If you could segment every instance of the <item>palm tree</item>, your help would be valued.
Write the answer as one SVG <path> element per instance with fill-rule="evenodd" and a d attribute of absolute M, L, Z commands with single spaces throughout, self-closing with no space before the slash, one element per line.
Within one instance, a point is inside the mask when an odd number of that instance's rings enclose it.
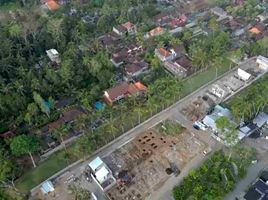
<path fill-rule="evenodd" d="M 67 154 L 67 150 L 66 145 L 64 141 L 64 136 L 67 136 L 68 135 L 71 128 L 71 125 L 69 124 L 66 124 L 62 125 L 58 128 L 57 128 L 52 131 L 52 135 L 57 138 L 60 139 L 61 143 L 62 144 L 63 144 L 65 151 Z"/>
<path fill-rule="evenodd" d="M 106 123 L 105 127 L 106 127 L 105 129 L 112 135 L 113 135 L 114 140 L 115 138 L 115 133 L 119 132 L 118 131 L 118 128 L 116 126 L 116 121 L 114 117 L 113 119 L 112 115 Z"/>

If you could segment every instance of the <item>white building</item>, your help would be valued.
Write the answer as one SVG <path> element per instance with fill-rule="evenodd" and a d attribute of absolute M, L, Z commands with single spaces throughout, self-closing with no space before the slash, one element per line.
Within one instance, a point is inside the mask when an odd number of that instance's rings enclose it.
<path fill-rule="evenodd" d="M 262 56 L 258 56 L 256 60 L 256 62 L 259 66 L 259 68 L 265 71 L 268 71 L 268 59 L 267 58 Z"/>
<path fill-rule="evenodd" d="M 55 49 L 50 49 L 46 51 L 47 55 L 52 62 L 58 64 L 60 64 L 60 57 L 58 51 Z"/>
<path fill-rule="evenodd" d="M 51 181 L 46 181 L 42 184 L 41 189 L 41 190 L 43 194 L 47 194 L 53 192 L 55 190 L 53 185 Z"/>
<path fill-rule="evenodd" d="M 100 187 L 103 191 L 105 191 L 110 188 L 114 185 L 116 184 L 116 180 L 113 176 L 111 171 L 106 164 L 102 161 L 100 157 L 97 157 L 88 164 L 88 167 L 89 165 L 91 171 L 91 175 L 93 179 Z"/>
<path fill-rule="evenodd" d="M 244 81 L 248 81 L 251 77 L 251 73 L 250 75 L 249 73 L 245 71 L 240 68 L 238 68 L 237 73 L 238 78 Z"/>

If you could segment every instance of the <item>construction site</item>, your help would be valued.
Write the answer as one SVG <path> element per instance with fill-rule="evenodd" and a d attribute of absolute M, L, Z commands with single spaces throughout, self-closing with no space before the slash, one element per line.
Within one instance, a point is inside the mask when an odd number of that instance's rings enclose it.
<path fill-rule="evenodd" d="M 179 134 L 175 134 L 169 135 L 161 133 L 154 128 L 140 134 L 133 140 L 114 152 L 103 158 L 104 162 L 108 165 L 117 180 L 117 184 L 105 193 L 112 200 L 140 200 L 145 199 L 148 195 L 162 186 L 165 181 L 167 181 L 170 176 L 177 176 L 187 163 L 195 156 L 206 148 L 206 145 L 199 140 L 192 134 L 185 129 Z"/>
<path fill-rule="evenodd" d="M 193 101 L 181 109 L 180 111 L 188 120 L 193 122 L 198 120 L 204 117 L 212 106 L 216 104 L 214 103 L 213 99 L 210 96 L 206 95 L 202 97 L 200 96 L 199 96 Z"/>

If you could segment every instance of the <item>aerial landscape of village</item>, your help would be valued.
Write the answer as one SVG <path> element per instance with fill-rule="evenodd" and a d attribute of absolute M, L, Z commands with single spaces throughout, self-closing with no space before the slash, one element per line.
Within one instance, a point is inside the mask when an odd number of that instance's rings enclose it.
<path fill-rule="evenodd" d="M 268 0 L 0 0 L 0 200 L 268 200 Z"/>

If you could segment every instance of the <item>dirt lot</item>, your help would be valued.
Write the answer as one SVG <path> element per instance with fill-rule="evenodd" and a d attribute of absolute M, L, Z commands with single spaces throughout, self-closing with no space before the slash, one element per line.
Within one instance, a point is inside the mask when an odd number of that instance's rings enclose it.
<path fill-rule="evenodd" d="M 198 96 L 195 100 L 190 103 L 180 110 L 181 113 L 187 117 L 187 119 L 193 122 L 198 120 L 205 116 L 210 107 L 210 106 L 214 105 L 214 102 L 208 97 L 205 98 L 205 100 L 200 96 Z"/>
<path fill-rule="evenodd" d="M 43 194 L 40 189 L 38 193 L 36 193 L 32 199 L 35 200 L 57 200 L 74 200 L 74 196 L 73 196 L 68 188 L 69 185 L 74 184 L 75 180 L 76 182 L 76 177 L 72 174 L 68 172 L 65 173 L 58 177 L 54 180 L 51 180 L 54 186 L 55 190 L 55 191 L 50 193 L 46 195 Z"/>
<path fill-rule="evenodd" d="M 182 133 L 175 135 L 168 135 L 157 132 L 156 129 L 151 129 L 142 133 L 132 141 L 116 151 L 107 156 L 103 159 L 105 162 L 113 172 L 118 181 L 118 184 L 107 192 L 107 194 L 111 200 L 128 200 L 132 199 L 139 200 L 143 199 L 155 190 L 157 190 L 170 176 L 175 174 L 182 170 L 187 162 L 188 162 L 196 155 L 206 148 L 205 144 L 198 140 L 195 136 L 184 129 Z M 168 171 L 171 169 L 173 173 Z"/>

